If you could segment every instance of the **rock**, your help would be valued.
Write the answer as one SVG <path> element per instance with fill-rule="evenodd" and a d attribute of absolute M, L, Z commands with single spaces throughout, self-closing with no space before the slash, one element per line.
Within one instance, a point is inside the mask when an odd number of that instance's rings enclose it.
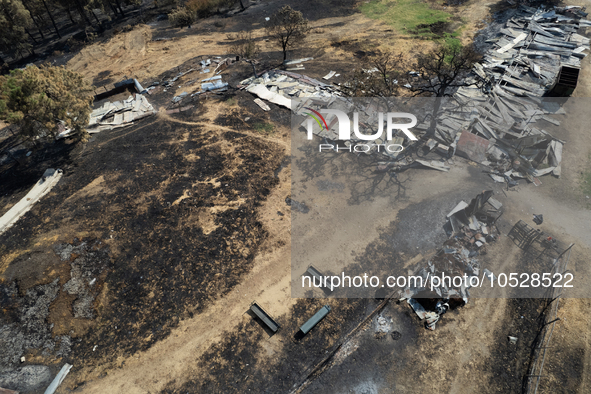
<path fill-rule="evenodd" d="M 45 388 L 52 382 L 52 375 L 49 367 L 42 365 L 28 365 L 19 369 L 7 372 L 0 375 L 0 386 L 13 390 L 24 392 L 28 392 Z"/>

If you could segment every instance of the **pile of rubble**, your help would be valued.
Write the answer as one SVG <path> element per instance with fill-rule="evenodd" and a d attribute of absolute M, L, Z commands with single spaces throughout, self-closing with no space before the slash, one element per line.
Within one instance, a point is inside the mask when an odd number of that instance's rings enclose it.
<path fill-rule="evenodd" d="M 590 46 L 590 40 L 576 31 L 591 26 L 591 21 L 584 19 L 587 15 L 581 7 L 573 6 L 538 9 L 520 5 L 496 37 L 487 41 L 493 43 L 481 62 L 474 65 L 473 72 L 465 80 L 469 86 L 459 88 L 454 94 L 452 100 L 446 100 L 438 110 L 434 130 L 426 144 L 428 150 L 441 153 L 444 157 L 440 160 L 408 160 L 405 156 L 411 142 L 399 135 L 387 143 L 406 147 L 403 153 L 378 148 L 386 143 L 384 135 L 372 141 L 362 140 L 354 133 L 345 145 L 363 144 L 366 148 L 358 153 L 373 154 L 377 152 L 389 157 L 391 161 L 379 163 L 378 170 L 396 171 L 418 164 L 442 171 L 449 171 L 446 161 L 456 154 L 490 167 L 490 177 L 513 187 L 521 177 L 537 185 L 541 184 L 538 177 L 546 174 L 561 175 L 562 148 L 564 143 L 543 129 L 543 121 L 559 127 L 560 121 L 550 115 L 565 115 L 560 102 L 541 99 L 546 95 L 568 96 L 576 86 L 580 64 Z M 383 106 L 376 100 L 360 107 L 350 98 L 345 98 L 338 88 L 303 75 L 287 71 L 271 70 L 257 78 L 251 77 L 237 85 L 259 97 L 256 102 L 265 111 L 271 110 L 260 98 L 290 109 L 295 98 L 294 113 L 303 116 L 301 126 L 327 141 L 339 141 L 337 116 L 327 115 L 324 124 L 310 123 L 310 109 L 330 108 L 350 113 L 354 110 L 359 112 L 360 124 L 378 124 L 378 114 Z M 429 119 L 435 107 L 432 103 L 413 107 L 413 112 L 422 120 Z M 423 122 L 412 128 L 418 137 L 430 129 L 430 122 Z M 331 72 L 323 78 L 327 80 L 336 74 Z M 299 59 L 296 64 L 309 59 Z M 213 85 L 218 89 L 225 86 Z"/>
<path fill-rule="evenodd" d="M 540 97 L 546 95 L 570 95 L 576 86 L 581 60 L 587 55 L 583 52 L 589 49 L 589 39 L 577 33 L 577 29 L 591 26 L 591 21 L 583 19 L 586 15 L 581 7 L 573 6 L 537 9 L 521 5 L 515 16 L 508 21 L 497 37 L 493 39 L 494 45 L 486 53 L 482 62 L 474 65 L 474 74 L 468 77 L 467 81 L 475 86 L 459 88 L 454 95 L 455 100 L 442 108 L 438 119 L 434 138 L 443 150 L 458 154 L 469 159 L 492 167 L 491 176 L 495 181 L 515 184 L 515 178 L 525 178 L 537 185 L 542 184 L 536 177 L 550 173 L 560 177 L 563 141 L 553 137 L 539 126 L 532 125 L 541 120 L 557 126 L 561 123 L 548 115 L 566 114 L 558 102 L 543 101 Z"/>
<path fill-rule="evenodd" d="M 481 281 L 484 277 L 491 279 L 492 273 L 487 269 L 482 270 L 484 275 L 480 278 L 482 268 L 477 256 L 486 254 L 487 245 L 497 240 L 499 235 L 495 223 L 500 217 L 502 204 L 492 197 L 493 191 L 485 191 L 474 198 L 469 204 L 462 200 L 447 216 L 448 220 L 445 227 L 449 238 L 435 256 L 428 260 L 426 266 L 417 265 L 412 275 L 423 278 L 422 287 L 416 283 L 405 288 L 401 295 L 401 299 L 406 299 L 421 320 L 425 320 L 427 329 L 433 330 L 440 317 L 449 309 L 465 305 L 469 300 L 470 278 L 477 276 Z M 449 283 L 444 280 L 437 282 L 437 286 L 431 288 L 429 278 L 460 277 L 467 278 L 458 285 L 450 280 Z"/>
<path fill-rule="evenodd" d="M 591 26 L 591 21 L 583 19 L 586 15 L 579 6 L 557 7 L 550 9 L 537 9 L 521 5 L 516 15 L 508 21 L 497 37 L 487 42 L 494 42 L 493 46 L 485 53 L 483 61 L 474 66 L 475 79 L 485 82 L 487 86 L 484 90 L 460 88 L 456 94 L 468 98 L 490 95 L 492 87 L 497 86 L 507 94 L 519 96 L 543 96 L 555 88 L 566 89 L 570 83 L 576 85 L 581 60 L 587 55 L 582 52 L 589 50 L 589 39 L 575 32 L 581 27 L 585 28 Z M 569 93 L 562 90 L 556 93 Z M 569 75 L 575 80 L 568 80 Z"/>
<path fill-rule="evenodd" d="M 201 88 L 191 93 L 184 91 L 180 94 L 172 98 L 172 103 L 178 103 L 188 96 L 193 97 L 209 91 L 222 92 L 228 90 L 228 83 L 223 83 L 220 73 L 229 66 L 237 61 L 236 58 L 223 58 L 218 56 L 211 59 L 204 59 L 199 62 L 200 67 L 194 67 L 184 71 L 180 72 L 172 78 L 165 81 L 155 81 L 151 83 L 147 90 L 149 92 L 155 89 L 159 86 L 163 86 L 163 93 L 175 87 L 178 80 L 182 77 L 193 72 L 199 71 L 199 74 L 207 74 L 211 73 L 211 67 L 215 65 L 212 77 L 203 79 L 199 77 L 188 81 L 181 85 L 178 85 L 177 88 L 184 86 L 190 86 L 200 81 Z"/>
<path fill-rule="evenodd" d="M 106 102 L 100 107 L 96 109 L 91 113 L 89 123 L 87 130 L 90 134 L 125 126 L 129 125 L 134 121 L 151 115 L 157 113 L 153 107 L 143 95 L 139 94 L 135 94 L 125 100 L 113 102 Z"/>
<path fill-rule="evenodd" d="M 536 123 L 542 121 L 556 125 L 560 125 L 559 121 L 548 115 L 560 115 L 565 113 L 559 102 L 549 101 L 531 97 L 527 99 L 507 95 L 499 96 L 473 101 L 468 105 L 444 108 L 445 118 L 438 120 L 433 140 L 427 142 L 428 150 L 437 149 L 447 158 L 457 155 L 490 167 L 491 177 L 498 182 L 507 182 L 509 186 L 513 185 L 516 179 L 525 178 L 536 185 L 542 184 L 537 177 L 551 173 L 556 176 L 561 176 L 562 152 L 564 141 L 556 138 Z"/>
<path fill-rule="evenodd" d="M 288 71 L 273 70 L 264 73 L 258 78 L 251 77 L 241 82 L 239 87 L 243 88 L 261 98 L 276 104 L 291 109 L 291 98 L 313 97 L 329 99 L 336 96 L 342 95 L 334 86 L 326 84 L 315 79 L 299 74 Z"/>

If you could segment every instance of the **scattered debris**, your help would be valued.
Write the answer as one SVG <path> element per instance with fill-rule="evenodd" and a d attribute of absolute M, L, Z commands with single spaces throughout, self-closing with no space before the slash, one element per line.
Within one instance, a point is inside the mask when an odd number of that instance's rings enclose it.
<path fill-rule="evenodd" d="M 340 94 L 335 88 L 319 81 L 300 74 L 293 73 L 288 71 L 273 70 L 266 72 L 256 79 L 252 77 L 241 82 L 239 86 L 256 95 L 263 99 L 285 107 L 291 109 L 291 97 L 322 97 L 329 98 Z"/>
<path fill-rule="evenodd" d="M 237 61 L 237 58 L 233 57 L 235 58 L 227 58 L 218 62 L 218 64 L 214 71 L 214 75 L 215 74 L 221 73 L 224 70 L 229 66 Z"/>
<path fill-rule="evenodd" d="M 36 183 L 26 195 L 7 212 L 0 218 L 0 234 L 4 233 L 4 232 L 17 222 L 19 218 L 29 211 L 34 204 L 42 197 L 48 193 L 59 181 L 64 173 L 59 169 L 47 169 L 40 180 Z"/>
<path fill-rule="evenodd" d="M 375 325 L 375 329 L 376 333 L 389 333 L 392 328 L 392 324 L 393 322 L 391 317 L 385 317 L 381 315 L 378 315 L 376 321 Z"/>
<path fill-rule="evenodd" d="M 219 80 L 215 80 L 212 82 L 206 82 L 201 84 L 201 91 L 197 93 L 197 94 L 209 91 L 226 91 L 227 89 L 228 84 L 220 80 L 222 79 L 217 79 Z"/>
<path fill-rule="evenodd" d="M 248 91 L 266 100 L 275 104 L 289 108 L 291 107 L 291 100 L 279 94 L 269 90 L 263 85 L 257 85 L 252 85 L 247 88 Z"/>
<path fill-rule="evenodd" d="M 187 96 L 189 94 L 185 91 L 178 96 L 173 97 L 172 102 L 175 103 L 180 102 L 183 98 Z"/>
<path fill-rule="evenodd" d="M 510 343 L 514 345 L 518 343 L 517 342 L 518 338 L 513 336 L 508 336 L 508 339 Z"/>
<path fill-rule="evenodd" d="M 305 203 L 301 203 L 297 201 L 293 200 L 289 197 L 286 197 L 285 201 L 287 205 L 300 212 L 305 214 L 309 212 L 309 209 Z"/>
<path fill-rule="evenodd" d="M 334 71 L 330 71 L 327 75 L 323 77 L 323 79 L 328 80 L 334 76 L 335 76 L 336 72 Z"/>
<path fill-rule="evenodd" d="M 140 94 L 130 95 L 127 100 L 112 102 L 107 101 L 100 107 L 92 111 L 90 116 L 89 123 L 87 130 L 89 134 L 97 133 L 102 131 L 130 125 L 133 121 L 138 120 L 156 113 L 156 111 L 144 96 Z M 58 133 L 57 139 L 66 138 L 72 131 L 68 129 Z"/>
<path fill-rule="evenodd" d="M 261 99 L 258 98 L 253 101 L 259 106 L 259 107 L 265 111 L 270 111 L 271 109 L 268 105 L 261 100 Z"/>
<path fill-rule="evenodd" d="M 533 215 L 533 220 L 537 225 L 541 225 L 543 222 L 543 215 L 541 214 L 538 215 L 536 214 Z"/>
<path fill-rule="evenodd" d="M 474 65 L 473 72 L 466 80 L 471 86 L 459 88 L 454 94 L 454 100 L 446 101 L 439 111 L 434 136 L 427 145 L 430 151 L 435 149 L 449 159 L 455 154 L 490 167 L 489 175 L 495 182 L 506 183 L 508 187 L 516 186 L 518 178 L 540 185 L 539 177 L 550 173 L 559 177 L 561 173 L 562 151 L 564 142 L 553 137 L 535 123 L 541 121 L 557 126 L 561 122 L 552 116 L 566 114 L 559 102 L 540 99 L 566 84 L 572 89 L 576 84 L 580 62 L 589 48 L 589 39 L 577 33 L 577 29 L 591 26 L 591 21 L 583 20 L 581 15 L 559 7 L 549 10 L 521 6 L 500 32 L 481 62 Z M 306 108 L 322 105 L 350 112 L 351 106 L 344 98 L 341 103 L 333 98 L 340 96 L 338 91 L 316 86 L 317 94 L 311 96 L 328 99 L 316 102 L 315 98 L 301 103 L 294 111 L 303 115 Z M 331 141 L 337 141 L 338 122 L 329 114 L 326 128 L 312 125 L 314 134 Z M 278 85 L 277 91 L 285 97 L 308 97 L 297 85 Z M 273 87 L 284 81 L 274 74 L 270 79 L 264 76 L 256 81 L 248 80 L 242 84 L 258 83 Z M 445 166 L 433 161 L 417 163 L 445 171 Z M 428 130 L 428 124 L 422 123 L 412 129 L 419 134 Z M 400 153 L 391 153 L 381 149 L 380 153 L 396 158 Z M 367 110 L 370 123 L 376 121 Z M 371 149 L 363 152 L 369 154 L 379 151 Z M 334 75 L 332 71 L 323 78 L 328 79 Z M 367 143 L 353 138 L 350 143 L 358 142 Z M 383 141 L 377 140 L 375 146 Z M 426 115 L 430 108 L 425 108 Z"/>

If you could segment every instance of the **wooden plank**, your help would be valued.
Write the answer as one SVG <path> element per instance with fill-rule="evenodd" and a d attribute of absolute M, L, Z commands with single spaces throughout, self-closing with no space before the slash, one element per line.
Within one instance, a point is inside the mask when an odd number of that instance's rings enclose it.
<path fill-rule="evenodd" d="M 445 172 L 449 171 L 450 167 L 446 166 L 442 163 L 434 160 L 428 161 L 416 159 L 415 162 L 424 166 Z"/>
<path fill-rule="evenodd" d="M 528 28 L 532 31 L 547 37 L 552 38 L 554 37 L 554 35 L 546 31 L 545 30 L 544 28 L 537 23 L 533 21 L 531 21 L 528 26 Z"/>
<path fill-rule="evenodd" d="M 521 110 L 518 109 L 510 100 L 499 97 L 499 102 L 500 100 L 514 118 L 525 119 L 526 117 Z"/>
<path fill-rule="evenodd" d="M 497 124 L 504 123 L 502 118 L 490 112 L 486 107 L 482 106 L 477 108 L 478 111 L 483 117 L 488 118 L 493 122 Z"/>
<path fill-rule="evenodd" d="M 550 52 L 557 55 L 564 56 L 570 56 L 573 52 L 570 50 L 564 49 L 560 49 L 555 46 L 551 45 L 541 44 L 534 42 L 529 45 L 528 48 L 534 50 Z"/>

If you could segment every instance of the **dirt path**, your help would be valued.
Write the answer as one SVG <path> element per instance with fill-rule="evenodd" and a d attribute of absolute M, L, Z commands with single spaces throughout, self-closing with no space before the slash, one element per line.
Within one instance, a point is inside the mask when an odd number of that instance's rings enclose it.
<path fill-rule="evenodd" d="M 252 269 L 234 289 L 196 316 L 181 321 L 168 337 L 147 350 L 116 360 L 118 368 L 104 369 L 78 371 L 77 376 L 84 376 L 86 383 L 77 390 L 83 393 L 157 393 L 172 381 L 179 386 L 190 377 L 208 372 L 194 369 L 196 360 L 243 320 L 251 302 L 257 299 L 273 316 L 285 315 L 297 300 L 291 298 L 290 277 L 291 250 L 290 217 L 285 205 L 285 197 L 291 194 L 292 167 L 287 167 L 279 173 L 280 182 L 259 211 L 260 220 L 272 236 L 263 245 Z M 184 36 L 168 41 L 150 41 L 158 29 L 145 26 L 117 36 L 107 43 L 94 45 L 84 50 L 68 63 L 68 67 L 91 79 L 106 71 L 114 82 L 126 75 L 149 81 L 199 55 L 223 55 L 229 46 L 225 31 L 234 28 L 231 20 L 223 28 L 215 29 L 208 20 L 197 25 L 205 34 Z M 506 300 L 496 303 L 477 299 L 463 314 L 449 318 L 449 325 L 427 340 L 431 342 L 451 338 L 452 346 L 436 349 L 418 359 L 430 368 L 439 369 L 438 378 L 446 378 L 450 392 L 464 393 L 469 385 L 477 383 L 471 371 L 486 366 L 483 361 L 493 350 L 496 324 L 502 321 Z M 379 237 L 379 226 L 385 226 L 403 209 L 415 202 L 436 198 L 439 194 L 469 187 L 457 187 L 471 179 L 469 165 L 457 165 L 444 177 L 433 171 L 418 171 L 409 176 L 409 181 L 416 181 L 394 208 L 389 195 L 397 191 L 386 187 L 381 198 L 370 206 L 389 215 L 369 215 L 355 225 L 364 236 L 364 242 L 355 242 L 357 235 L 345 230 L 358 216 L 336 228 L 321 227 L 322 219 L 347 208 L 347 204 L 339 204 L 324 196 L 315 200 L 311 214 L 318 216 L 318 227 L 310 228 L 309 241 L 318 243 L 321 235 L 342 236 L 343 242 L 326 248 L 324 254 L 315 257 L 320 261 L 336 254 L 343 260 L 349 258 L 351 250 L 360 250 L 367 241 Z M 420 46 L 430 46 L 425 41 L 401 40 L 385 26 L 357 14 L 353 16 L 327 18 L 312 22 L 315 32 L 310 36 L 306 48 L 295 53 L 314 52 L 318 62 L 346 63 L 345 68 L 356 62 L 351 52 L 370 42 L 372 46 L 410 52 Z M 576 241 L 585 246 L 583 251 L 589 251 L 591 241 L 586 224 L 591 222 L 589 211 L 582 212 L 577 204 L 562 204 L 559 191 L 549 196 L 529 185 L 507 200 L 511 219 L 532 214 L 531 208 L 556 207 L 544 213 L 548 226 L 555 226 L 566 234 L 576 234 Z M 291 154 L 289 138 L 272 137 L 215 124 L 216 113 L 206 113 L 203 121 L 185 121 L 159 111 L 158 118 L 176 123 L 238 133 L 277 144 L 285 148 L 287 156 Z M 465 15 L 471 20 L 463 35 L 471 35 L 488 13 L 488 4 L 476 2 L 467 6 Z M 591 323 L 580 324 L 565 332 L 562 344 L 573 339 L 577 332 L 588 329 Z M 584 350 L 587 371 L 591 354 L 588 335 L 575 339 Z M 587 303 L 564 304 L 573 310 L 573 320 L 578 319 L 580 310 L 591 310 Z M 277 49 L 261 39 L 260 43 L 268 59 Z M 358 43 L 349 48 L 330 46 L 331 42 L 346 40 Z M 565 159 L 565 174 L 570 174 L 569 161 L 573 157 L 582 157 L 584 152 L 578 151 Z M 254 35 L 262 39 L 263 31 L 259 23 L 252 23 Z M 577 150 L 590 145 L 586 141 L 572 141 Z M 425 375 L 425 389 L 437 390 L 437 382 L 428 383 Z M 317 77 L 326 70 L 320 67 L 309 74 Z M 547 181 L 549 185 L 559 190 L 562 184 Z M 577 91 L 587 94 L 587 86 Z M 577 182 L 572 177 L 571 190 Z M 587 66 L 582 75 L 590 73 Z M 428 250 L 432 245 L 420 245 Z M 469 331 L 467 338 L 460 333 Z M 108 141 L 125 136 L 121 134 Z M 573 163 L 573 168 L 582 163 Z"/>
<path fill-rule="evenodd" d="M 161 108 L 157 116 L 170 122 L 178 123 L 188 125 L 199 126 L 214 130 L 219 130 L 228 131 L 239 134 L 252 137 L 276 144 L 281 146 L 286 149 L 286 155 L 289 155 L 291 150 L 291 144 L 287 141 L 285 139 L 268 137 L 255 133 L 245 131 L 237 130 L 234 128 L 226 127 L 215 124 L 212 120 L 209 121 L 205 120 L 201 122 L 195 122 L 180 120 L 173 117 L 167 114 L 165 109 Z"/>

